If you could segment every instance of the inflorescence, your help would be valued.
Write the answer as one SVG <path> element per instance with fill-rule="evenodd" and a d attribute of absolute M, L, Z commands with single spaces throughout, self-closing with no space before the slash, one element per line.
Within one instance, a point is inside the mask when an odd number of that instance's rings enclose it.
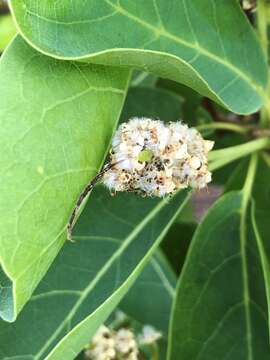
<path fill-rule="evenodd" d="M 204 188 L 211 180 L 211 174 L 208 170 L 207 154 L 213 147 L 214 141 L 204 140 L 199 132 L 194 128 L 190 128 L 181 122 L 171 122 L 166 124 L 159 120 L 154 120 L 147 118 L 132 118 L 127 122 L 121 124 L 113 137 L 110 162 L 113 166 L 104 174 L 103 183 L 113 192 L 122 191 L 135 192 L 147 196 L 156 196 L 161 197 L 173 193 L 177 190 L 189 187 L 200 189 Z"/>
<path fill-rule="evenodd" d="M 139 360 L 140 346 L 153 344 L 159 340 L 162 336 L 162 334 L 150 325 L 145 325 L 142 330 L 142 333 L 137 336 L 131 329 L 123 327 L 116 331 L 102 325 L 98 330 L 90 343 L 85 350 L 85 355 L 87 359 L 94 360 Z"/>

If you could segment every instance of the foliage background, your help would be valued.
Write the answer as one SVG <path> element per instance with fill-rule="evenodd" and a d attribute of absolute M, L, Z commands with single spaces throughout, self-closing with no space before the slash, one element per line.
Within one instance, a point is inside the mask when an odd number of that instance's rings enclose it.
<path fill-rule="evenodd" d="M 4 3 L 0 4 L 0 51 L 4 51 L 0 64 L 0 145 L 1 151 L 0 184 L 1 197 L 0 212 L 0 328 L 0 359 L 75 359 L 103 321 L 112 321 L 114 310 L 121 309 L 138 325 L 150 323 L 163 332 L 163 340 L 159 344 L 159 358 L 168 360 L 183 359 L 213 360 L 218 359 L 269 359 L 269 218 L 270 188 L 268 62 L 268 33 L 269 5 L 267 0 L 258 0 L 255 13 L 251 4 L 244 13 L 238 1 L 213 0 L 171 1 L 119 1 L 108 0 L 83 2 L 14 0 L 9 3 L 13 19 Z M 130 194 L 119 194 L 113 199 L 101 185 L 91 195 L 75 228 L 75 243 L 66 243 L 66 223 L 81 189 L 100 169 L 106 157 L 112 134 L 119 121 L 124 121 L 133 116 L 144 116 L 171 121 L 182 119 L 202 132 L 204 136 L 215 141 L 215 149 L 209 157 L 210 168 L 214 171 L 213 184 L 209 189 L 210 195 L 180 192 L 171 199 L 142 199 Z M 208 209 L 202 220 L 202 204 Z"/>

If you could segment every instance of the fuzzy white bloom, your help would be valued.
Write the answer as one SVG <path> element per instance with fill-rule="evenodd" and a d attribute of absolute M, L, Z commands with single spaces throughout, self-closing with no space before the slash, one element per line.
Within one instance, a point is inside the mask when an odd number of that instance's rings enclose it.
<path fill-rule="evenodd" d="M 156 196 L 161 197 L 174 192 L 178 189 L 189 187 L 199 189 L 204 188 L 211 179 L 211 174 L 208 169 L 207 155 L 214 145 L 213 141 L 204 140 L 198 131 L 194 128 L 190 128 L 181 122 L 174 122 L 166 124 L 161 121 L 144 118 L 132 118 L 126 123 L 122 123 L 116 132 L 112 141 L 111 157 L 110 162 L 115 165 L 105 173 L 103 181 L 106 186 L 113 191 L 130 191 L 139 193 L 143 195 Z"/>
<path fill-rule="evenodd" d="M 123 328 L 118 331 L 117 332 L 115 337 L 117 354 L 119 354 L 123 359 L 123 357 L 128 360 L 137 359 L 138 357 L 138 348 L 137 343 L 134 334 L 131 330 Z"/>
<path fill-rule="evenodd" d="M 115 343 L 112 332 L 106 326 L 102 325 L 94 336 L 90 345 L 86 350 L 85 353 L 86 357 L 92 360 L 110 360 L 115 359 L 116 356 Z"/>
<path fill-rule="evenodd" d="M 256 9 L 256 0 L 243 0 L 242 2 L 242 6 L 244 10 L 251 10 L 255 11 Z"/>
<path fill-rule="evenodd" d="M 114 360 L 118 359 L 125 360 L 138 360 L 139 353 L 138 346 L 134 333 L 130 330 L 125 328 L 121 328 L 116 332 L 102 325 L 98 330 L 91 342 L 85 351 L 85 354 L 88 359 L 95 360 Z"/>
<path fill-rule="evenodd" d="M 138 341 L 140 345 L 145 345 L 154 343 L 162 337 L 162 333 L 158 331 L 153 327 L 150 325 L 145 325 L 142 330 L 142 333 L 138 335 Z"/>

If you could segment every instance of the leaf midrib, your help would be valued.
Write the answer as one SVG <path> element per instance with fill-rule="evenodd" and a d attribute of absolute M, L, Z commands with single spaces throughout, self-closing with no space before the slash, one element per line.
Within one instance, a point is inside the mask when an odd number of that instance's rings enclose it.
<path fill-rule="evenodd" d="M 245 183 L 242 192 L 241 204 L 240 213 L 240 227 L 239 231 L 240 239 L 240 250 L 242 262 L 241 261 L 242 268 L 243 290 L 243 300 L 245 312 L 245 320 L 247 329 L 247 360 L 253 360 L 252 341 L 252 325 L 250 309 L 250 295 L 249 280 L 247 258 L 247 230 L 246 225 L 248 208 L 253 184 L 257 167 L 258 157 L 255 153 L 251 158 L 249 165 Z"/>
<path fill-rule="evenodd" d="M 247 256 L 246 247 L 246 227 L 245 222 L 246 220 L 247 208 L 243 201 L 240 222 L 240 246 L 242 270 L 243 286 L 243 301 L 245 312 L 245 318 L 247 329 L 247 350 L 248 360 L 252 360 L 253 358 L 251 340 L 252 333 L 251 318 L 249 303 L 250 300 L 249 293 L 248 268 L 246 256 Z"/>

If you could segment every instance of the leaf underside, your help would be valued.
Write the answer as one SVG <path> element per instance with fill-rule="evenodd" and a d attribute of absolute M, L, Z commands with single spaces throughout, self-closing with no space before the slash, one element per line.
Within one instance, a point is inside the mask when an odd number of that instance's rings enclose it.
<path fill-rule="evenodd" d="M 219 0 L 173 0 L 169 2 L 165 0 L 101 0 L 77 1 L 72 3 L 68 0 L 58 2 L 31 0 L 12 0 L 10 5 L 20 32 L 30 43 L 41 51 L 51 56 L 66 59 L 79 59 L 102 64 L 135 67 L 179 82 L 191 87 L 200 93 L 211 98 L 236 113 L 245 113 L 254 112 L 262 105 L 267 81 L 267 69 L 265 60 L 253 30 L 241 10 L 237 1 Z"/>

